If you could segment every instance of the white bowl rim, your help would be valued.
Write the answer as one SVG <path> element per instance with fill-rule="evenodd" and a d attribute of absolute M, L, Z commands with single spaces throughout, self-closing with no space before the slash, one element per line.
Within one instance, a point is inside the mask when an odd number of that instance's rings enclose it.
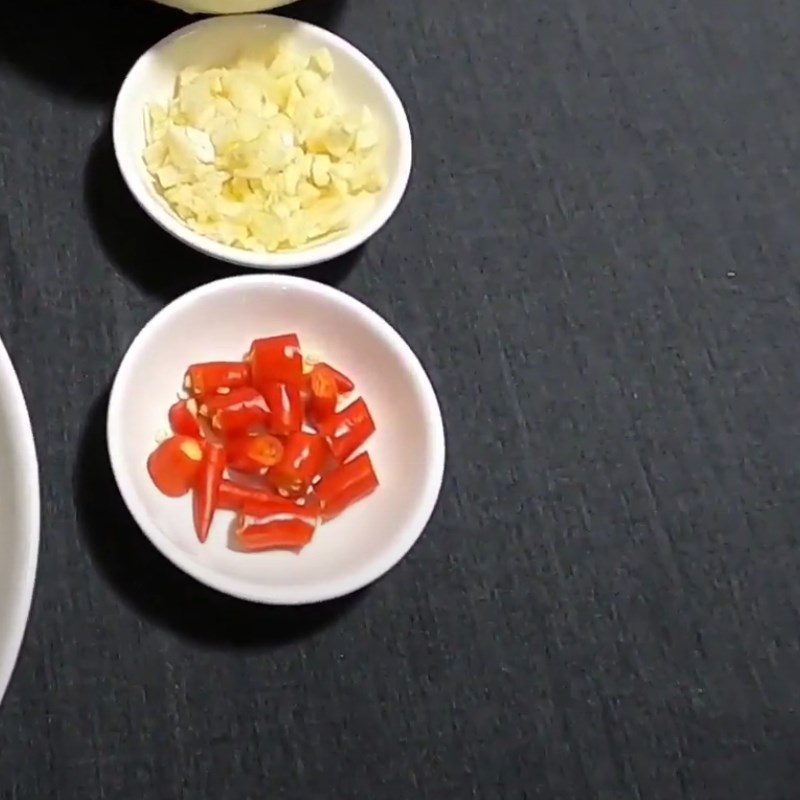
<path fill-rule="evenodd" d="M 112 137 L 116 160 L 125 183 L 139 205 L 156 223 L 179 240 L 196 250 L 224 261 L 256 269 L 275 270 L 297 269 L 334 259 L 361 245 L 383 227 L 397 209 L 408 185 L 412 164 L 412 139 L 409 121 L 402 102 L 392 84 L 376 64 L 348 41 L 328 30 L 304 21 L 280 15 L 263 13 L 211 17 L 186 25 L 158 41 L 139 57 L 128 72 L 117 95 L 112 119 Z M 370 214 L 358 227 L 330 241 L 301 250 L 276 253 L 256 253 L 220 243 L 196 233 L 160 204 L 142 183 L 133 164 L 123 155 L 125 135 L 121 119 L 126 97 L 138 71 L 157 50 L 197 29 L 214 26 L 236 26 L 248 22 L 257 25 L 277 20 L 282 24 L 290 21 L 302 30 L 309 30 L 335 48 L 346 52 L 370 74 L 387 99 L 400 142 L 400 153 L 394 178 L 383 191 L 388 192 L 381 204 L 383 211 Z"/>
<path fill-rule="evenodd" d="M 27 407 L 20 383 L 12 362 L 4 344 L 0 338 L 0 373 L 8 379 L 2 391 L 6 393 L 9 401 L 8 413 L 11 424 L 16 432 L 14 436 L 19 462 L 16 468 L 26 477 L 22 483 L 24 496 L 21 506 L 22 522 L 27 542 L 27 548 L 24 555 L 24 564 L 18 586 L 7 645 L 0 660 L 0 701 L 4 697 L 13 673 L 20 651 L 30 613 L 35 583 L 40 543 L 40 494 L 39 471 L 33 432 Z"/>
<path fill-rule="evenodd" d="M 429 378 L 417 357 L 399 333 L 376 312 L 354 297 L 328 285 L 297 276 L 264 274 L 228 277 L 203 285 L 182 295 L 155 314 L 137 334 L 122 359 L 110 392 L 107 421 L 107 441 L 112 471 L 123 499 L 136 523 L 157 549 L 176 566 L 202 583 L 221 592 L 244 600 L 275 605 L 298 605 L 327 601 L 355 592 L 381 578 L 407 554 L 422 534 L 436 506 L 444 477 L 445 457 L 445 432 L 439 403 Z M 122 393 L 128 367 L 136 353 L 171 315 L 198 299 L 232 287 L 245 291 L 250 287 L 273 286 L 277 288 L 292 284 L 331 299 L 366 319 L 397 347 L 422 393 L 427 420 L 432 427 L 434 453 L 430 466 L 432 478 L 428 482 L 411 520 L 406 526 L 407 533 L 389 548 L 382 557 L 345 576 L 326 581 L 312 590 L 290 586 L 277 587 L 257 584 L 250 580 L 233 578 L 200 564 L 168 538 L 151 519 L 138 499 L 131 476 L 125 467 L 122 451 L 121 412 Z"/>

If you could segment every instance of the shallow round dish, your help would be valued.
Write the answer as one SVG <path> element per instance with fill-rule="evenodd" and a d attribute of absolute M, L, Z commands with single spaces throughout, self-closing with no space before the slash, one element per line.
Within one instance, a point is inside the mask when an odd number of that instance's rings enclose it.
<path fill-rule="evenodd" d="M 384 225 L 399 204 L 407 185 L 411 166 L 411 136 L 408 121 L 400 99 L 382 72 L 358 50 L 336 35 L 310 24 L 274 15 L 256 14 L 206 19 L 183 28 L 156 44 L 135 63 L 123 83 L 116 101 L 113 122 L 114 149 L 123 178 L 141 207 L 163 228 L 193 248 L 225 261 L 262 269 L 292 269 L 336 258 L 363 243 Z M 323 46 L 330 50 L 335 66 L 333 81 L 345 104 L 352 107 L 368 106 L 378 120 L 385 145 L 386 186 L 377 194 L 369 211 L 341 236 L 307 248 L 273 253 L 257 253 L 219 243 L 193 231 L 175 214 L 155 189 L 143 161 L 145 142 L 145 109 L 151 102 L 165 103 L 172 97 L 177 75 L 183 68 L 193 65 L 202 67 L 223 66 L 233 62 L 242 50 L 266 44 L 281 36 L 288 36 L 298 53 L 309 53 Z"/>
<path fill-rule="evenodd" d="M 31 605 L 39 546 L 40 506 L 38 468 L 32 431 L 26 406 L 16 373 L 4 346 L 0 340 L 0 507 L 2 514 L 0 521 L 0 660 L 0 700 L 4 694 L 11 676 L 21 644 Z"/>
<path fill-rule="evenodd" d="M 393 328 L 367 306 L 339 291 L 302 278 L 271 275 L 228 278 L 196 289 L 170 304 L 151 320 L 132 343 L 119 368 L 110 397 L 107 432 L 112 468 L 123 497 L 137 523 L 158 549 L 184 571 L 217 590 L 242 598 L 265 603 L 294 604 L 321 601 L 346 594 L 373 582 L 397 563 L 418 539 L 434 508 L 443 476 L 445 444 L 441 413 L 432 386 L 416 356 Z M 218 511 L 208 541 L 201 545 L 194 534 L 190 498 L 169 499 L 157 492 L 148 475 L 145 464 L 159 433 L 167 427 L 167 410 L 174 401 L 189 363 L 241 358 L 254 338 L 296 331 L 304 352 L 317 355 L 347 373 L 369 405 L 378 430 L 366 444 L 381 484 L 378 490 L 331 522 L 319 527 L 311 543 L 298 554 L 278 551 L 253 554 L 235 552 L 227 546 L 233 514 Z"/>

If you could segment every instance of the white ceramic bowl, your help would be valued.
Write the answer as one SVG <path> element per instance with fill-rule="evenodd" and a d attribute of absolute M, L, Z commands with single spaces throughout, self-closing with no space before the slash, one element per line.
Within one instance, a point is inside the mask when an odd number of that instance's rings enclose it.
<path fill-rule="evenodd" d="M 262 14 L 211 18 L 190 25 L 165 38 L 145 53 L 133 66 L 122 85 L 116 101 L 113 123 L 114 148 L 123 178 L 141 207 L 161 226 L 183 242 L 216 258 L 254 268 L 287 269 L 305 266 L 335 258 L 363 243 L 384 225 L 399 204 L 408 182 L 411 165 L 411 136 L 408 121 L 401 102 L 388 80 L 373 63 L 354 47 L 336 35 L 310 24 L 273 15 Z M 151 102 L 165 103 L 172 96 L 178 71 L 190 65 L 205 67 L 231 64 L 243 49 L 269 42 L 282 35 L 289 36 L 298 52 L 308 53 L 325 45 L 332 54 L 335 65 L 333 80 L 344 102 L 352 107 L 369 106 L 378 121 L 385 141 L 387 184 L 377 196 L 370 210 L 340 237 L 308 248 L 276 253 L 255 253 L 216 242 L 193 231 L 181 221 L 155 189 L 141 157 L 145 147 L 144 113 Z"/>
<path fill-rule="evenodd" d="M 415 355 L 397 332 L 372 310 L 338 290 L 305 279 L 275 275 L 234 277 L 211 283 L 182 296 L 158 313 L 137 336 L 120 365 L 110 396 L 107 435 L 112 467 L 123 497 L 136 521 L 155 546 L 181 569 L 210 586 L 237 597 L 266 603 L 293 604 L 321 601 L 349 593 L 377 579 L 399 561 L 418 539 L 435 506 L 443 475 L 445 445 L 441 412 L 431 384 Z M 381 485 L 377 491 L 333 521 L 318 528 L 311 543 L 300 552 L 239 553 L 228 548 L 228 534 L 233 514 L 218 511 L 208 541 L 201 545 L 194 534 L 190 498 L 168 499 L 155 490 L 146 470 L 146 460 L 155 445 L 157 434 L 167 428 L 166 410 L 174 402 L 187 366 L 194 362 L 241 358 L 254 338 L 296 331 L 304 351 L 314 353 L 348 373 L 369 405 L 378 429 L 366 444 Z"/>
<path fill-rule="evenodd" d="M 1 341 L 0 344 L 0 512 L 0 611 L 0 700 L 5 692 L 13 670 L 22 640 L 31 604 L 39 546 L 40 507 L 38 469 L 33 437 L 25 401 L 13 366 Z"/>

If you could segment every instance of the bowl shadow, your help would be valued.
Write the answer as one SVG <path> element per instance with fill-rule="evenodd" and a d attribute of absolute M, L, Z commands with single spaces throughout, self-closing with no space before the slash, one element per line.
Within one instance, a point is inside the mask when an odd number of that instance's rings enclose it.
<path fill-rule="evenodd" d="M 84 173 L 84 201 L 91 224 L 106 255 L 119 272 L 134 283 L 139 289 L 168 301 L 204 283 L 244 272 L 250 274 L 260 272 L 219 261 L 194 250 L 173 237 L 156 224 L 138 205 L 125 184 L 115 158 L 110 127 L 106 126 L 91 149 Z M 287 272 L 335 286 L 345 280 L 359 260 L 363 245 L 331 261 Z"/>
<path fill-rule="evenodd" d="M 107 390 L 92 404 L 81 439 L 73 477 L 73 488 L 78 514 L 79 529 L 94 561 L 105 579 L 124 602 L 149 620 L 187 640 L 211 647 L 252 649 L 275 647 L 305 638 L 331 624 L 351 608 L 367 590 L 362 590 L 346 597 L 318 604 L 286 607 L 261 605 L 230 597 L 205 586 L 179 570 L 153 547 L 131 517 L 114 481 L 106 444 L 106 418 L 108 395 Z"/>
<path fill-rule="evenodd" d="M 52 92 L 90 103 L 107 102 L 113 98 L 129 68 L 144 51 L 171 32 L 201 18 L 146 0 L 83 0 L 71 3 L 64 0 L 26 0 L 26 2 L 4 4 L 2 24 L 0 28 L 0 61 L 26 77 L 44 85 Z M 345 0 L 301 0 L 278 10 L 285 15 L 305 20 L 321 26 L 332 26 L 340 12 Z"/>

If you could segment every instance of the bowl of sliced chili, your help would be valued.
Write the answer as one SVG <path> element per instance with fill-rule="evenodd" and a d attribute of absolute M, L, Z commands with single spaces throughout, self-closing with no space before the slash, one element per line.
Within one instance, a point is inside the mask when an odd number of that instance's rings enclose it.
<path fill-rule="evenodd" d="M 416 542 L 432 514 L 441 487 L 445 447 L 441 414 L 434 390 L 420 362 L 400 335 L 371 309 L 338 290 L 305 279 L 270 275 L 229 278 L 195 289 L 164 308 L 139 333 L 122 360 L 110 395 L 107 432 L 112 468 L 124 501 L 149 540 L 178 567 L 214 589 L 251 601 L 279 604 L 314 603 L 346 594 L 375 581 L 399 561 Z"/>

